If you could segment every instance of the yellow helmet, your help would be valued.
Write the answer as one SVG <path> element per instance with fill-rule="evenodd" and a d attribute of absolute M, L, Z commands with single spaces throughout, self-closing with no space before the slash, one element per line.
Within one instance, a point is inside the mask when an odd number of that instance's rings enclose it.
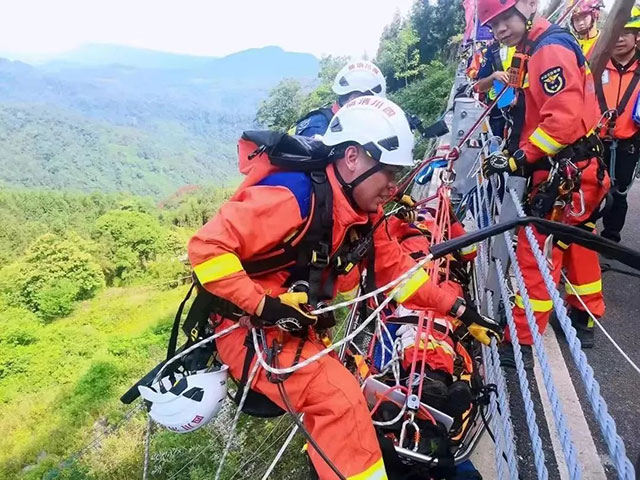
<path fill-rule="evenodd" d="M 627 23 L 625 24 L 624 28 L 629 29 L 640 29 L 640 6 L 635 5 L 632 9 L 631 13 L 631 17 Z"/>

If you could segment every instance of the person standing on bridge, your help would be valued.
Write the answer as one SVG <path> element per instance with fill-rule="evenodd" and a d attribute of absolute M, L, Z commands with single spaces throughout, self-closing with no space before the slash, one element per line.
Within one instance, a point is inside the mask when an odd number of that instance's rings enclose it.
<path fill-rule="evenodd" d="M 506 173 L 528 177 L 530 188 L 527 207 L 531 214 L 594 230 L 598 208 L 608 191 L 610 183 L 601 155 L 602 146 L 593 131 L 599 119 L 592 76 L 583 53 L 573 35 L 537 15 L 537 0 L 478 0 L 478 15 L 482 25 L 489 25 L 498 41 L 517 48 L 509 73 L 509 82 L 517 91 L 517 103 L 509 112 L 513 123 L 506 145 L 506 154 L 487 157 L 482 164 L 485 177 Z M 557 285 L 563 264 L 570 281 L 596 317 L 604 314 L 601 275 L 597 254 L 579 246 L 547 241 L 548 237 L 536 231 L 539 245 L 550 250 L 553 265 L 552 274 Z M 517 257 L 540 332 L 545 330 L 553 305 L 524 231 L 518 233 Z M 532 338 L 525 315 L 522 297 L 517 294 L 513 310 L 519 338 L 527 366 L 532 366 Z M 571 290 L 567 288 L 572 320 L 584 347 L 593 346 L 593 329 L 588 328 L 582 306 Z M 511 343 L 502 346 L 502 362 L 504 366 L 515 366 Z"/>
<path fill-rule="evenodd" d="M 483 57 L 482 65 L 478 72 L 477 81 L 475 85 L 475 91 L 482 93 L 486 93 L 486 104 L 494 101 L 497 95 L 495 87 L 495 82 L 499 82 L 505 89 L 508 82 L 508 76 L 507 71 L 509 68 L 515 52 L 515 47 L 509 47 L 496 41 L 488 46 Z M 489 117 L 489 123 L 491 128 L 492 134 L 500 137 L 504 136 L 506 121 L 502 109 L 496 105 L 491 111 Z"/>
<path fill-rule="evenodd" d="M 386 97 L 386 80 L 378 67 L 371 62 L 363 60 L 349 63 L 340 70 L 336 76 L 331 90 L 339 97 L 332 105 L 326 105 L 311 111 L 297 121 L 295 126 L 288 133 L 310 137 L 322 136 L 326 131 L 330 121 L 340 108 L 351 100 L 361 96 L 370 95 Z"/>
<path fill-rule="evenodd" d="M 600 11 L 604 6 L 602 0 L 575 0 L 569 4 L 567 8 L 571 10 L 571 18 L 570 23 L 573 31 L 586 58 L 589 60 L 594 47 L 600 35 L 600 32 L 597 23 L 600 15 Z M 580 1 L 579 5 L 574 8 L 575 1 Z"/>
<path fill-rule="evenodd" d="M 624 225 L 628 208 L 627 195 L 630 187 L 633 182 L 637 164 L 640 157 L 640 113 L 638 109 L 638 99 L 640 91 L 640 55 L 636 47 L 640 30 L 640 7 L 634 6 L 632 12 L 632 16 L 619 37 L 608 63 L 602 75 L 602 83 L 596 85 L 596 92 L 600 108 L 603 115 L 608 112 L 606 126 L 599 132 L 605 147 L 604 159 L 608 167 L 613 186 L 612 191 L 613 205 L 604 212 L 603 219 L 604 229 L 600 235 L 618 243 L 621 239 L 620 233 Z"/>

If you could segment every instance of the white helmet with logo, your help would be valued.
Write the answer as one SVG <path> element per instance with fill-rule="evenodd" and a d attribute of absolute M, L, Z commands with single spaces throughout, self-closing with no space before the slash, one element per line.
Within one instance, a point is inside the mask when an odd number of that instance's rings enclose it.
<path fill-rule="evenodd" d="M 332 119 L 322 141 L 326 146 L 336 146 L 349 142 L 358 143 L 373 158 L 382 164 L 400 166 L 413 166 L 413 151 L 415 139 L 404 111 L 391 100 L 374 96 L 362 96 L 350 101 L 337 112 Z"/>
<path fill-rule="evenodd" d="M 385 97 L 386 93 L 386 81 L 379 68 L 369 61 L 352 62 L 343 67 L 337 75 L 333 84 L 332 89 L 337 95 L 341 96 L 356 92 L 359 92 L 366 95 L 375 95 Z"/>
<path fill-rule="evenodd" d="M 181 377 L 173 386 L 169 377 L 164 377 L 150 387 L 141 386 L 137 387 L 143 399 L 150 403 L 149 415 L 157 423 L 176 433 L 185 433 L 193 431 L 205 425 L 217 415 L 227 395 L 228 365 L 222 365 L 219 369 L 212 371 L 203 370 Z"/>

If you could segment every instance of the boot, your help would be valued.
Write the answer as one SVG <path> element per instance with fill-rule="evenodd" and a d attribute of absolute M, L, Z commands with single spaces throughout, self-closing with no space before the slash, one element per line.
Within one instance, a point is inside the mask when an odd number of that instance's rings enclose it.
<path fill-rule="evenodd" d="M 593 348 L 594 344 L 595 336 L 594 322 L 590 315 L 587 312 L 571 307 L 568 313 L 573 326 L 576 330 L 577 336 L 581 343 L 583 349 L 588 349 Z"/>
<path fill-rule="evenodd" d="M 446 407 L 448 391 L 447 383 L 450 383 L 450 376 L 444 372 L 434 371 L 427 368 L 425 370 L 421 397 L 420 401 L 428 405 L 441 411 Z M 418 383 L 419 374 L 415 374 L 416 379 L 413 383 L 413 391 L 416 392 Z"/>
<path fill-rule="evenodd" d="M 513 347 L 511 343 L 505 343 L 499 345 L 500 365 L 504 368 L 516 369 Z M 520 345 L 523 363 L 525 369 L 529 370 L 533 369 L 534 364 L 533 359 L 532 346 L 528 345 Z"/>
<path fill-rule="evenodd" d="M 443 412 L 452 417 L 456 418 L 460 416 L 470 408 L 473 400 L 473 396 L 469 384 L 466 382 L 458 380 L 449 385 L 448 389 L 446 405 Z"/>

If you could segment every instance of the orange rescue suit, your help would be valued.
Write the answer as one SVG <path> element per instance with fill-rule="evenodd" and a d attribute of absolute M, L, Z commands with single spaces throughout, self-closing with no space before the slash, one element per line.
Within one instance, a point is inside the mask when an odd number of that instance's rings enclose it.
<path fill-rule="evenodd" d="M 552 33 L 541 39 L 528 60 L 528 71 L 523 88 L 519 93 L 524 95 L 525 116 L 519 146 L 525 153 L 528 161 L 535 164 L 544 160 L 547 156 L 551 157 L 593 131 L 599 118 L 592 75 L 580 47 L 573 37 L 565 33 Z M 568 278 L 594 314 L 600 317 L 604 312 L 604 306 L 600 268 L 597 254 L 578 245 L 558 245 L 553 248 L 552 257 L 553 265 L 552 274 L 557 285 L 563 265 L 567 270 Z M 518 235 L 517 255 L 540 332 L 545 330 L 553 305 L 524 232 L 522 229 Z M 598 159 L 594 158 L 577 162 L 578 167 L 582 168 L 581 185 L 585 209 L 581 215 L 565 215 L 562 222 L 596 228 L 589 220 L 599 206 L 610 186 L 609 177 L 601 171 Z M 525 315 L 522 297 L 518 294 L 515 299 L 514 314 L 520 344 L 531 345 L 533 341 Z M 551 25 L 545 18 L 537 18 L 529 34 L 529 40 L 535 42 Z M 536 170 L 531 177 L 532 194 L 536 193 L 536 187 L 547 179 L 548 170 Z M 573 308 L 584 310 L 573 292 L 567 287 L 567 301 Z M 573 192 L 573 211 L 580 212 L 582 202 L 579 192 Z M 539 245 L 543 248 L 546 237 L 536 232 Z M 604 175 L 604 179 L 598 180 L 599 173 Z"/>
<path fill-rule="evenodd" d="M 222 206 L 218 214 L 196 233 L 189 243 L 188 250 L 189 258 L 200 281 L 209 292 L 230 301 L 250 314 L 254 313 L 264 295 L 276 296 L 287 290 L 283 285 L 289 274 L 286 269 L 251 277 L 243 269 L 241 260 L 252 259 L 273 249 L 305 224 L 307 197 L 285 186 L 259 184 L 264 179 L 279 172 L 265 162 L 244 162 L 247 145 L 239 142 L 240 170 L 248 176 L 229 201 Z M 344 476 L 348 478 L 387 478 L 379 446 L 366 403 L 357 381 L 337 359 L 331 356 L 326 356 L 291 375 L 283 384 L 296 410 L 304 414 L 304 422 L 311 435 Z M 434 284 L 425 270 L 421 268 L 394 298 L 409 308 L 423 309 L 432 308 L 443 314 L 449 313 L 457 297 L 457 292 Z M 387 232 L 384 224 L 375 231 L 373 239 L 375 251 L 375 276 L 378 286 L 398 277 L 416 263 Z M 333 194 L 333 218 L 332 253 L 336 253 L 351 227 L 377 221 L 382 211 L 370 216 L 354 209 L 336 178 L 333 165 L 325 169 Z M 240 328 L 215 341 L 222 361 L 228 365 L 233 378 L 241 378 L 246 349 L 244 345 L 247 329 Z M 283 344 L 278 358 L 279 366 L 290 366 L 294 361 L 300 340 L 270 327 L 266 334 L 268 344 L 279 337 Z M 260 370 L 251 387 L 266 396 L 281 407 L 285 408 L 276 385 L 268 381 L 265 370 Z M 335 475 L 314 449 L 309 446 L 309 455 L 321 479 L 335 479 Z M 320 341 L 309 340 L 304 343 L 300 359 L 306 359 L 325 347 Z M 226 319 L 218 326 L 218 330 L 232 325 L 232 320 Z M 300 172 L 292 172 L 293 176 L 300 176 Z"/>

